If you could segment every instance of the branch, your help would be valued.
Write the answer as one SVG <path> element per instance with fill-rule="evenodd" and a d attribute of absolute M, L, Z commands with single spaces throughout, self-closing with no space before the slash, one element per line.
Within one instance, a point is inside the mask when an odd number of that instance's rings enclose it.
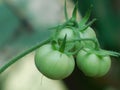
<path fill-rule="evenodd" d="M 4 71 L 10 66 L 20 59 L 21 58 L 33 51 L 40 47 L 41 46 L 49 42 L 50 42 L 51 39 L 48 39 L 32 47 L 27 50 L 26 50 L 20 54 L 10 60 L 4 65 L 1 67 L 0 68 L 0 74 Z"/>

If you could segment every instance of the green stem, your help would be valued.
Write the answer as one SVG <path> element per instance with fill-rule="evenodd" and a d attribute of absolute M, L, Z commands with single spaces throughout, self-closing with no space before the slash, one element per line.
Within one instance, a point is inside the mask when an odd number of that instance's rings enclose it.
<path fill-rule="evenodd" d="M 4 65 L 1 67 L 0 68 L 0 74 L 4 71 L 11 65 L 13 64 L 21 58 L 28 54 L 29 53 L 35 50 L 41 46 L 49 42 L 50 42 L 51 38 L 48 39 L 38 44 L 27 50 L 26 50 L 20 54 L 10 60 Z"/>
<path fill-rule="evenodd" d="M 100 46 L 97 40 L 88 38 L 83 38 L 85 39 L 76 39 L 72 41 L 92 41 L 95 45 L 95 49 L 97 49 L 97 51 L 100 47 Z"/>

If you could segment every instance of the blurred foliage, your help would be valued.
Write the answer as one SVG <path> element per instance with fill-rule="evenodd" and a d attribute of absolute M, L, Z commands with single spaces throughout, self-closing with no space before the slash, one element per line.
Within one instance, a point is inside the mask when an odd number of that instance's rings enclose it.
<path fill-rule="evenodd" d="M 5 53 L 6 55 L 6 56 L 10 58 L 11 57 L 27 48 L 31 47 L 31 46 L 36 44 L 42 40 L 43 40 L 49 36 L 51 32 L 51 31 L 46 29 L 51 26 L 52 26 L 57 23 L 58 23 L 59 19 L 54 19 L 52 18 L 56 18 L 57 15 L 56 14 L 57 12 L 55 11 L 60 8 L 57 6 L 56 10 L 50 10 L 52 11 L 50 12 L 55 12 L 55 16 L 52 16 L 54 13 L 49 15 L 48 13 L 49 9 L 47 9 L 46 7 L 46 9 L 39 7 L 39 4 L 41 4 L 41 1 L 37 0 L 34 1 L 30 0 L 1 0 L 0 7 L 0 43 L 0 56 L 4 56 Z M 42 1 L 42 3 L 47 6 L 47 3 L 45 4 Z M 50 9 L 52 9 L 54 6 L 51 8 Z M 50 5 L 48 4 L 50 7 L 51 3 Z M 7 59 L 6 57 L 5 61 Z M 46 10 L 48 11 L 43 11 Z M 47 20 L 46 18 L 47 16 Z M 13 50 L 14 48 L 14 52 Z"/>
<path fill-rule="evenodd" d="M 90 6 L 91 5 L 93 5 L 93 9 L 91 15 L 90 20 L 94 18 L 97 18 L 97 20 L 92 26 L 96 32 L 98 38 L 102 48 L 116 51 L 120 52 L 120 18 L 120 0 L 78 0 L 79 6 L 79 11 L 82 16 L 84 16 L 86 12 Z M 80 76 L 75 76 L 80 72 L 75 71 L 77 72 L 73 73 L 73 77 L 71 78 L 75 77 L 77 77 L 78 81 L 77 79 L 78 82 L 83 84 L 81 88 L 84 88 L 81 90 L 120 90 L 120 69 L 119 71 L 120 65 L 120 61 L 119 63 L 120 58 L 113 58 L 112 56 L 112 66 L 110 72 L 104 77 L 95 79 L 87 77 L 86 77 L 80 73 Z M 73 88 L 78 87 L 79 89 L 79 85 L 72 86 L 72 85 L 69 80 L 66 80 L 66 83 Z M 77 0 L 73 0 L 75 4 L 76 1 Z M 79 81 L 81 76 L 81 81 Z M 80 90 L 76 88 L 75 90 Z M 76 79 L 72 79 L 76 81 Z M 89 88 L 89 89 L 87 88 L 88 86 Z M 87 87 L 84 87 L 85 86 Z"/>
<path fill-rule="evenodd" d="M 19 21 L 17 17 L 7 8 L 5 4 L 1 3 L 0 6 L 0 47 L 4 42 L 4 41 L 8 39 L 19 25 Z"/>
<path fill-rule="evenodd" d="M 58 4 L 58 1 L 55 1 L 51 0 L 48 2 L 49 1 L 33 0 L 0 0 L 0 66 L 2 65 L 11 58 L 15 56 L 21 52 L 42 41 L 49 37 L 52 31 L 48 30 L 48 27 L 53 27 L 51 26 L 58 24 L 61 19 L 62 15 L 58 13 L 61 11 L 60 6 L 62 6 Z M 9 85 L 12 80 L 15 81 L 16 81 L 14 77 L 15 77 L 12 72 L 12 70 L 8 70 L 8 72 L 3 75 L 4 76 L 0 75 L 0 90 L 5 90 L 7 89 L 3 89 L 7 86 L 7 84 Z M 26 74 L 29 80 L 33 80 L 35 79 L 33 77 L 28 74 Z M 20 65 L 16 65 L 16 70 L 18 70 Z M 26 89 L 27 88 L 32 86 L 31 84 L 30 86 L 28 82 L 28 87 L 26 85 Z M 10 82 L 9 80 L 12 76 L 13 78 Z M 34 86 L 37 88 L 38 88 L 39 84 L 38 82 L 38 86 Z M 35 88 L 30 88 L 32 89 L 28 89 L 28 90 L 32 90 Z M 20 74 L 24 76 L 25 73 Z M 47 5 L 50 8 L 46 8 Z M 23 78 L 23 81 L 27 81 L 28 80 L 24 80 Z M 18 78 L 16 74 L 16 79 Z M 22 78 L 21 76 L 20 80 L 22 80 Z M 22 69 L 23 71 L 24 72 L 24 69 Z M 32 59 L 31 59 L 32 61 L 34 60 Z M 21 67 L 23 67 L 22 64 Z M 33 74 L 36 75 L 36 73 Z M 59 82 L 58 85 L 60 85 Z M 50 85 L 49 85 L 50 87 L 52 86 Z M 15 71 L 14 69 L 13 72 Z M 29 72 L 32 70 L 28 71 Z M 23 63 L 25 63 L 24 61 Z M 17 74 L 19 73 L 15 73 Z M 32 77 L 33 79 L 31 79 Z M 34 63 L 33 64 L 34 66 Z M 39 77 L 39 74 L 38 75 Z M 14 88 L 14 85 L 13 86 Z M 23 87 L 24 89 L 24 86 Z M 47 90 L 47 87 L 46 88 Z"/>
<path fill-rule="evenodd" d="M 107 48 L 110 49 L 118 51 L 120 50 L 120 40 L 119 42 L 120 34 L 120 0 L 97 0 L 99 1 L 93 0 L 78 0 L 79 2 L 79 8 L 80 12 L 82 15 L 83 16 L 88 8 L 91 6 L 89 5 L 93 5 L 93 8 L 91 18 L 97 18 L 98 21 L 93 25 L 97 33 L 97 34 L 102 46 Z"/>
<path fill-rule="evenodd" d="M 47 2 L 47 1 L 43 2 L 40 0 L 4 0 L 0 0 L 0 66 L 2 65 L 11 58 L 15 56 L 26 49 L 27 49 L 36 44 L 49 37 L 51 32 L 52 31 L 48 30 L 48 27 L 50 27 L 57 23 L 60 19 L 58 18 L 61 18 L 59 13 L 58 17 L 54 15 L 58 15 L 57 14 L 53 14 L 55 13 L 60 11 L 59 6 L 55 5 L 56 2 L 52 3 L 54 2 Z M 8 78 L 15 77 L 14 75 L 10 75 L 12 70 L 10 71 L 3 75 L 5 76 L 0 75 L 0 90 L 7 90 L 3 88 L 5 88 L 7 84 L 6 83 L 10 83 Z M 31 81 L 31 78 L 29 74 L 26 74 Z M 50 8 L 45 8 L 48 4 Z M 19 64 L 17 67 L 16 69 L 20 68 L 19 67 Z M 39 84 L 39 82 L 37 87 L 36 85 L 36 88 L 38 88 Z M 55 11 L 53 10 L 52 9 L 54 9 L 55 6 Z M 28 87 L 30 86 L 32 85 L 28 85 Z M 32 59 L 31 59 L 32 61 L 34 60 Z M 14 80 L 14 78 L 13 78 L 13 82 Z M 33 89 L 34 88 L 30 89 L 33 90 Z M 21 66 L 23 67 L 22 64 Z M 50 84 L 49 86 L 51 87 Z M 47 11 L 45 10 L 47 9 Z M 23 72 L 22 74 L 24 74 Z M 34 74 L 36 74 L 35 72 Z M 52 5 L 52 8 L 51 7 Z M 19 70 L 18 71 L 19 73 Z M 16 76 L 17 77 L 17 74 Z M 26 87 L 27 89 L 27 86 Z"/>

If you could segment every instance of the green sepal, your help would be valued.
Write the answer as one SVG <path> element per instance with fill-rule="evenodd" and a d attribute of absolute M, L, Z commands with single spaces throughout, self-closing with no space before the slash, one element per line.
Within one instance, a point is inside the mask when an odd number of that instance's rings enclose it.
<path fill-rule="evenodd" d="M 54 27 L 48 28 L 48 30 L 60 30 L 67 26 L 69 26 L 69 25 L 71 22 L 70 18 L 69 20 L 68 20 L 65 22 Z"/>
<path fill-rule="evenodd" d="M 79 23 L 79 26 L 80 28 L 84 26 L 87 22 L 90 16 L 93 5 L 92 7 L 92 4 L 88 10 L 85 15 Z"/>
<path fill-rule="evenodd" d="M 112 56 L 119 57 L 120 55 L 120 53 L 114 51 L 110 51 L 101 49 L 97 50 L 93 49 L 87 50 L 83 49 L 87 52 L 90 53 L 94 53 L 99 56 Z"/>
<path fill-rule="evenodd" d="M 76 55 L 79 51 L 83 49 L 83 47 L 80 48 L 74 51 L 70 52 L 64 52 L 68 55 Z"/>
<path fill-rule="evenodd" d="M 65 0 L 64 11 L 65 15 L 65 19 L 68 20 L 68 16 L 67 9 L 66 0 Z"/>
<path fill-rule="evenodd" d="M 71 21 L 72 19 L 72 21 L 76 21 L 77 15 L 78 5 L 78 1 L 77 1 L 73 10 L 72 15 Z"/>
<path fill-rule="evenodd" d="M 95 18 L 86 25 L 82 26 L 79 30 L 80 31 L 84 31 L 85 30 L 94 23 L 97 19 Z"/>
<path fill-rule="evenodd" d="M 72 28 L 73 31 L 76 37 L 74 38 L 76 39 L 80 39 L 80 33 L 78 29 L 76 28 Z"/>
<path fill-rule="evenodd" d="M 65 50 L 66 43 L 67 33 L 65 36 L 59 49 L 60 52 L 64 52 Z"/>
<path fill-rule="evenodd" d="M 103 52 L 104 55 L 108 55 L 118 57 L 120 56 L 120 53 L 114 51 L 102 50 L 101 51 L 101 55 Z"/>
<path fill-rule="evenodd" d="M 52 47 L 54 50 L 58 50 L 59 49 L 58 40 L 56 39 L 54 39 L 51 41 Z"/>
<path fill-rule="evenodd" d="M 96 39 L 88 38 L 78 38 L 80 39 L 75 39 L 69 42 L 73 42 L 80 41 L 78 42 L 85 41 L 90 41 L 94 43 L 95 45 L 94 49 L 97 50 L 101 49 L 100 48 L 98 41 Z"/>
<path fill-rule="evenodd" d="M 66 45 L 65 51 L 70 51 L 74 48 L 75 44 L 71 42 L 67 42 Z"/>

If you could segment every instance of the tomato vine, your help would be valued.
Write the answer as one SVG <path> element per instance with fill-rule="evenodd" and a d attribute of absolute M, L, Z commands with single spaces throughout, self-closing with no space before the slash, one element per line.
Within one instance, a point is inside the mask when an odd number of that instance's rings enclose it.
<path fill-rule="evenodd" d="M 91 27 L 91 25 L 97 20 L 95 19 L 94 19 L 89 22 L 88 21 L 88 20 L 90 16 L 92 6 L 90 7 L 85 15 L 79 22 L 76 20 L 77 16 L 78 2 L 76 3 L 74 8 L 73 10 L 72 17 L 70 18 L 68 18 L 66 2 L 66 0 L 65 1 L 64 9 L 65 17 L 66 21 L 63 23 L 54 27 L 48 29 L 54 30 L 54 34 L 47 40 L 43 41 L 29 49 L 25 51 L 13 58 L 7 63 L 0 68 L 0 74 L 4 71 L 10 66 L 24 56 L 33 51 L 36 50 L 35 57 L 35 64 L 38 70 L 44 75 L 49 78 L 54 79 L 63 79 L 67 77 L 73 72 L 75 64 L 75 59 L 73 58 L 76 58 L 76 61 L 78 68 L 82 70 L 85 75 L 92 77 L 100 77 L 105 75 L 109 70 L 111 65 L 111 61 L 110 56 L 120 56 L 120 54 L 116 52 L 104 50 L 100 47 L 98 40 L 94 31 Z"/>

